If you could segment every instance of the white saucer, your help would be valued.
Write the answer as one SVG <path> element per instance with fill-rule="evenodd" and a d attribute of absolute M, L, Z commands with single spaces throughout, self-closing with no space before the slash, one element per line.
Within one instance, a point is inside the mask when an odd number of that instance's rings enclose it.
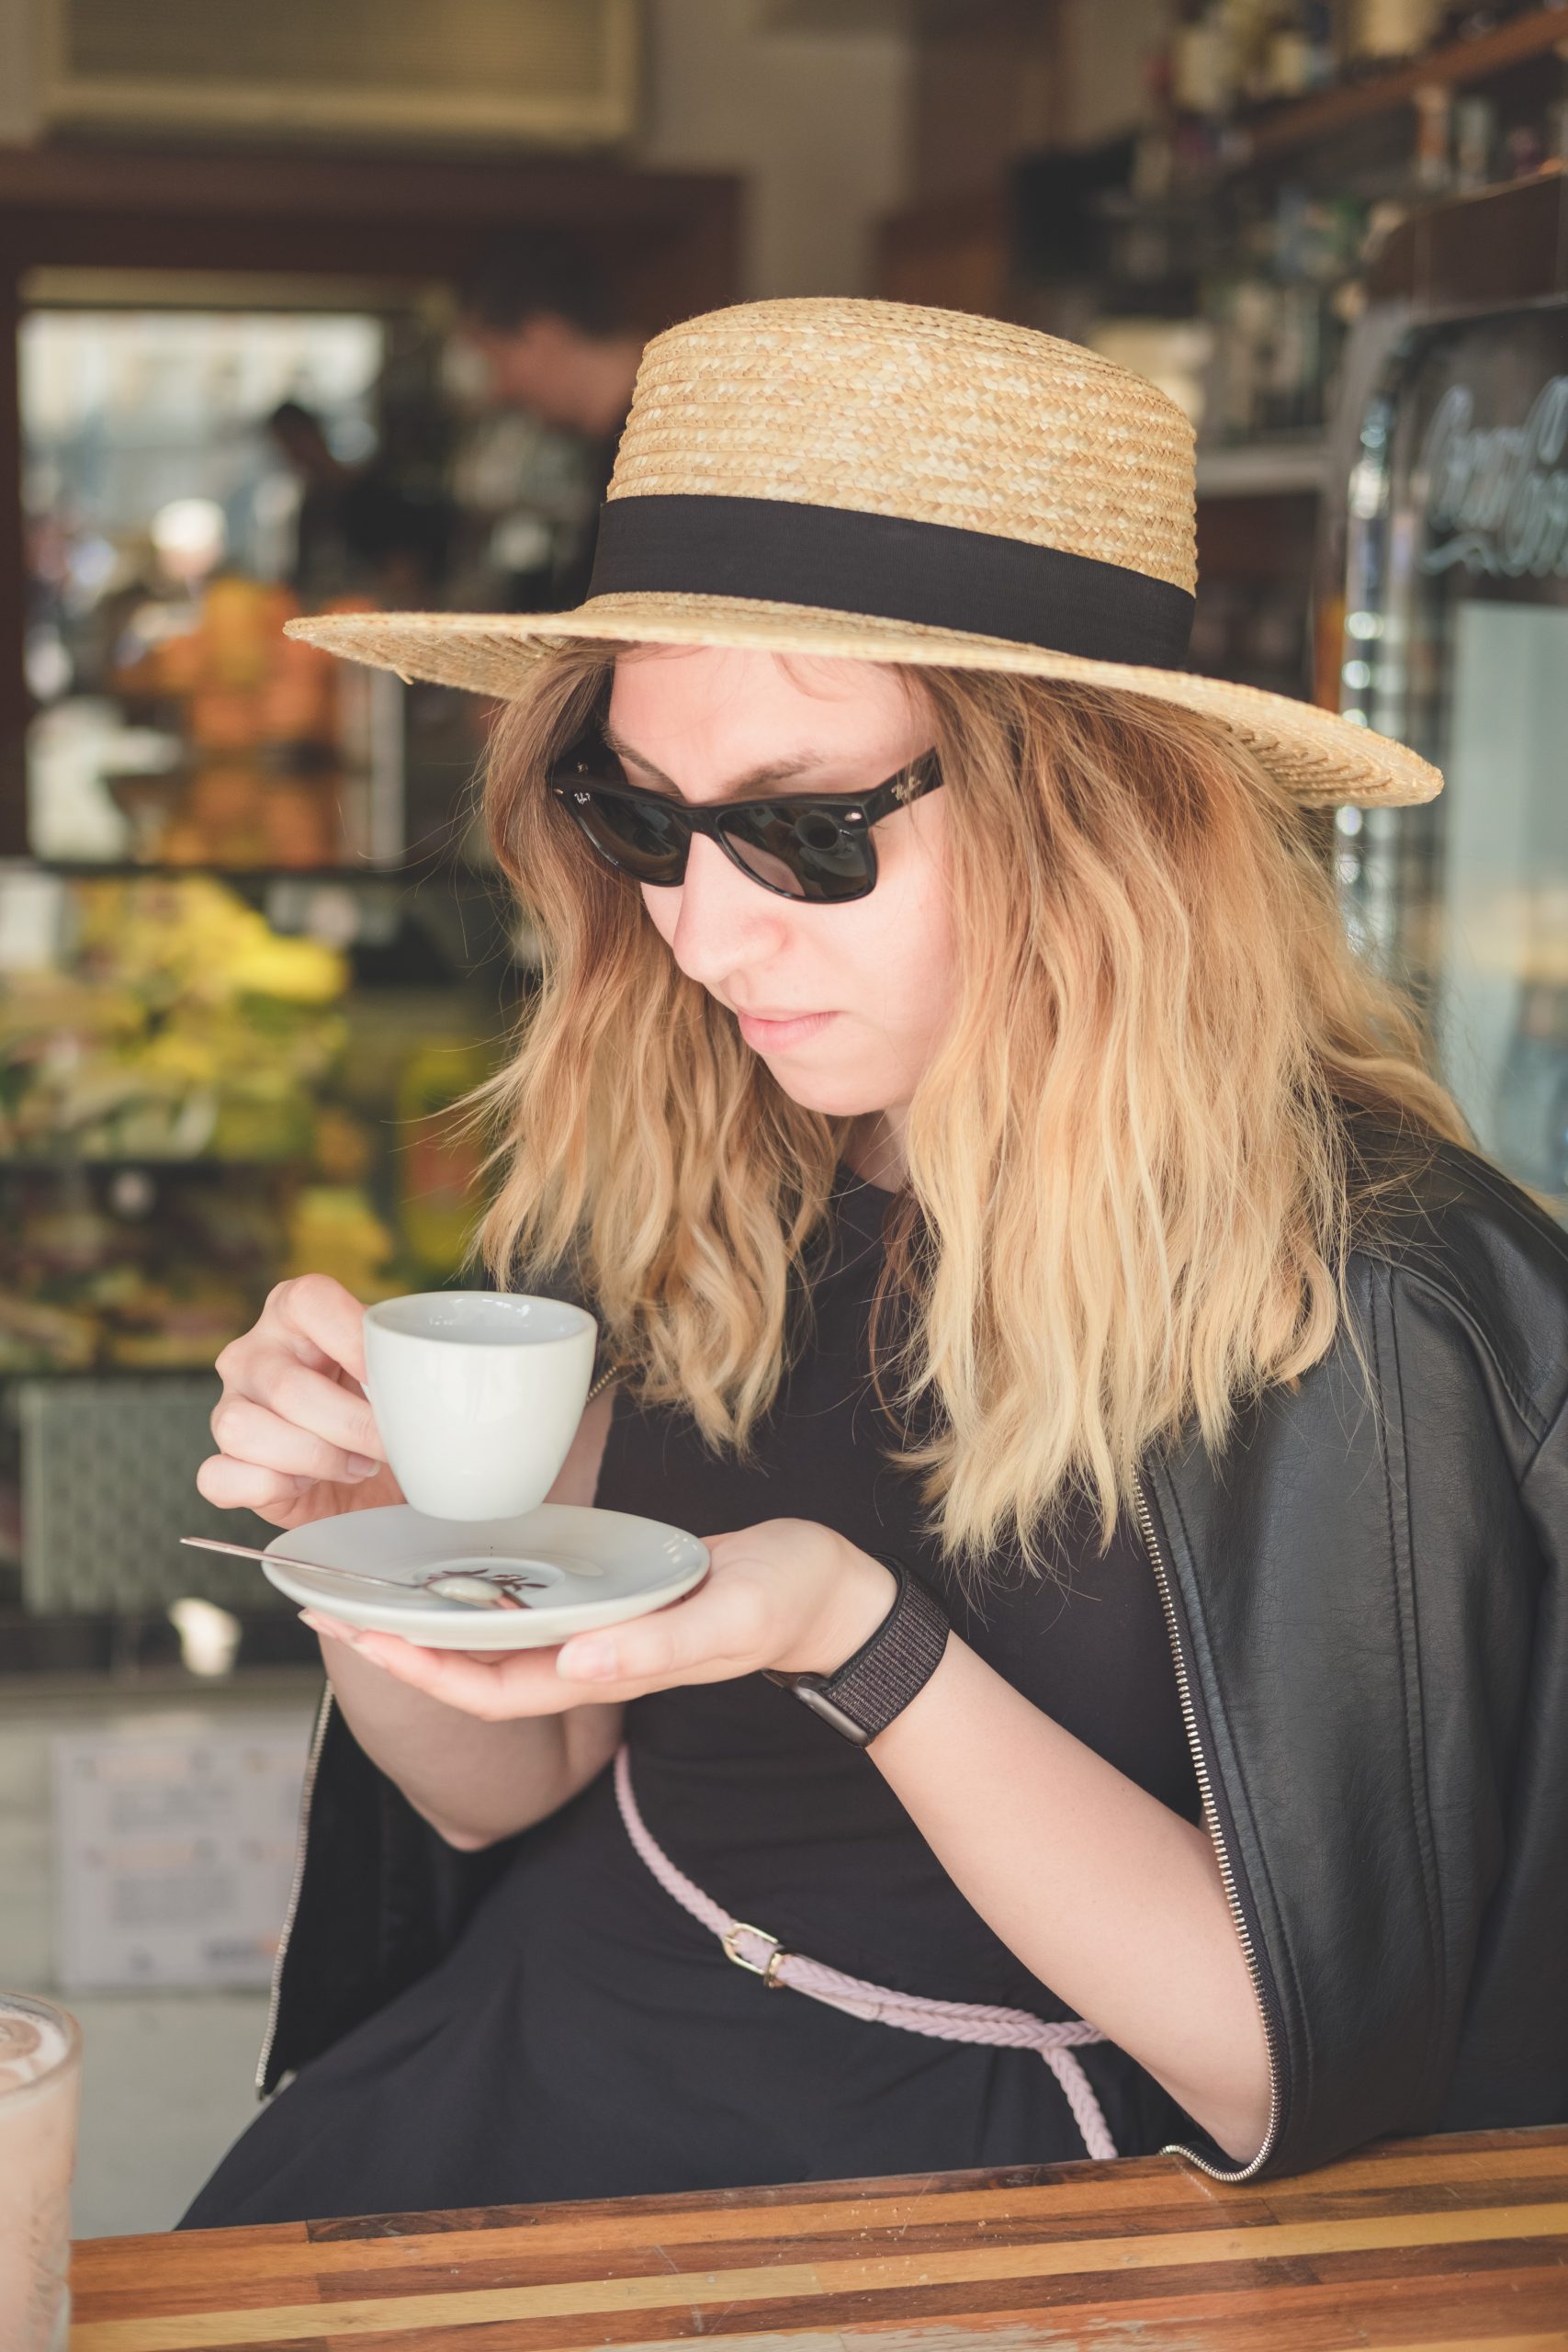
<path fill-rule="evenodd" d="M 547 1504 L 517 1518 L 464 1522 L 430 1518 L 403 1504 L 342 1514 L 278 1534 L 267 1548 L 311 1564 L 296 1569 L 267 1559 L 263 1572 L 284 1595 L 358 1629 L 396 1633 L 424 1647 L 508 1650 L 557 1645 L 572 1634 L 647 1614 L 680 1598 L 702 1581 L 710 1562 L 706 1547 L 694 1536 L 656 1521 L 612 1510 Z M 519 1567 L 546 1585 L 523 1611 L 495 1610 L 435 1600 L 416 1589 L 423 1576 L 480 1564 Z M 409 1583 L 408 1599 L 312 1571 L 341 1567 Z"/>

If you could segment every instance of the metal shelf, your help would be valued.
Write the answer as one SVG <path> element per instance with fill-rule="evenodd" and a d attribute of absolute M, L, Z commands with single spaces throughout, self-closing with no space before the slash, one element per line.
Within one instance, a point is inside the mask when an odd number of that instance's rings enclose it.
<path fill-rule="evenodd" d="M 175 1155 L 139 1154 L 12 1155 L 0 1148 L 0 1175 L 51 1175 L 96 1170 L 112 1173 L 131 1170 L 160 1176 L 173 1172 L 190 1171 L 210 1174 L 232 1171 L 257 1175 L 298 1169 L 301 1162 L 299 1155 L 281 1155 L 274 1159 L 248 1158 L 230 1159 L 209 1154 Z"/>
<path fill-rule="evenodd" d="M 1200 447 L 1197 456 L 1197 494 L 1199 499 L 1320 494 L 1325 484 L 1327 469 L 1326 442 L 1315 437 L 1309 440 L 1263 441 L 1232 447 Z"/>
<path fill-rule="evenodd" d="M 160 879 L 195 877 L 213 878 L 230 883 L 398 881 L 426 874 L 434 869 L 425 862 L 408 862 L 380 866 L 304 866 L 225 865 L 213 862 L 174 864 L 152 861 L 89 862 L 29 856 L 15 861 L 67 879 L 91 880 L 133 878 Z"/>

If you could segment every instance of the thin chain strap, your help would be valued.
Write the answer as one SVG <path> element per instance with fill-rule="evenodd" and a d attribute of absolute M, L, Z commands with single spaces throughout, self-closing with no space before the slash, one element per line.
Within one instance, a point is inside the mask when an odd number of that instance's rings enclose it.
<path fill-rule="evenodd" d="M 585 1405 L 591 1402 L 612 1382 L 624 1374 L 627 1367 L 619 1363 L 613 1363 L 592 1384 L 584 1401 Z"/>

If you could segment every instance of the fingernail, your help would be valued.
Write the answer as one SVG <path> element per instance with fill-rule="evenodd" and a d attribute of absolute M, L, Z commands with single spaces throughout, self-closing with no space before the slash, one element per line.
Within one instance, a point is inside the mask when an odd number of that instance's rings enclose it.
<path fill-rule="evenodd" d="M 617 1669 L 617 1652 L 614 1642 L 598 1639 L 585 1639 L 571 1644 L 562 1650 L 558 1660 L 558 1670 L 565 1679 L 613 1679 Z"/>
<path fill-rule="evenodd" d="M 355 1479 L 363 1479 L 375 1474 L 382 1466 L 376 1459 L 352 1453 L 347 1458 L 348 1476 Z"/>
<path fill-rule="evenodd" d="M 350 1646 L 358 1646 L 361 1637 L 358 1632 L 339 1623 L 306 1611 L 299 1612 L 300 1622 L 322 1637 L 333 1639 Z"/>

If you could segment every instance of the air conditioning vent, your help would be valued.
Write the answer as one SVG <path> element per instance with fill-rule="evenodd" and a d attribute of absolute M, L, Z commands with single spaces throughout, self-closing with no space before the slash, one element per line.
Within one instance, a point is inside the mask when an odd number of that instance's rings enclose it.
<path fill-rule="evenodd" d="M 634 128 L 637 79 L 637 0 L 45 0 L 44 111 L 51 125 L 318 135 L 506 140 L 538 145 L 583 145 L 623 141 Z"/>

